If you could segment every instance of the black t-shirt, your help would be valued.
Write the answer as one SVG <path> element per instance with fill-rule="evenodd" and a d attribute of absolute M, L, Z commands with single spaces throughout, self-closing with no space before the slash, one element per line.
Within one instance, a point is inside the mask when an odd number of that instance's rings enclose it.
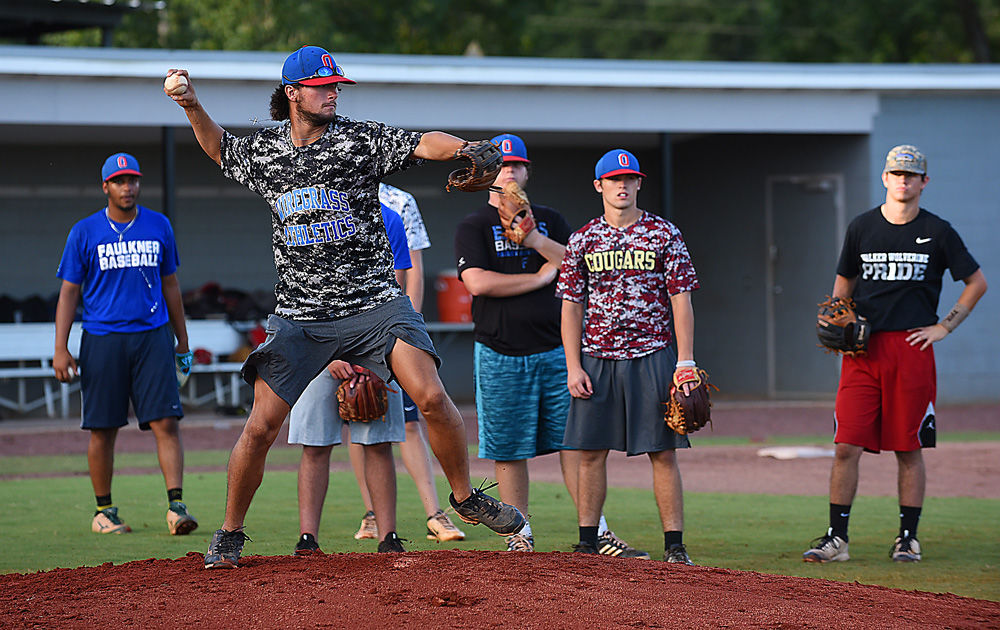
<path fill-rule="evenodd" d="M 520 356 L 551 350 L 561 345 L 560 328 L 561 301 L 554 295 L 555 282 L 537 290 L 521 295 L 501 298 L 481 296 L 473 297 L 472 312 L 475 330 L 475 340 L 502 354 Z M 479 210 L 467 216 L 457 227 L 454 245 L 458 274 L 471 267 L 508 274 L 537 272 L 547 260 L 534 250 L 513 243 L 505 238 L 496 207 L 486 204 Z M 565 245 L 572 231 L 564 217 L 552 208 L 532 204 L 532 209 L 539 231 L 555 241 Z"/>
<path fill-rule="evenodd" d="M 949 269 L 954 280 L 966 279 L 980 267 L 967 250 L 961 238 L 948 222 L 924 209 L 909 223 L 896 225 L 885 220 L 879 206 L 856 217 L 849 225 L 837 269 L 838 274 L 849 279 L 858 278 L 854 294 L 858 312 L 870 320 L 874 331 L 895 331 L 931 325 L 937 322 L 937 309 L 945 270 Z"/>

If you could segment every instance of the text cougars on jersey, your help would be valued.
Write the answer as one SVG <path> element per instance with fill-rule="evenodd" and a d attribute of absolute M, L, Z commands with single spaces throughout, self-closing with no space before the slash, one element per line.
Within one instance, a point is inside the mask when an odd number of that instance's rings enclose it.
<path fill-rule="evenodd" d="M 860 254 L 863 279 L 868 280 L 901 281 L 924 281 L 929 257 L 927 253 L 903 252 L 870 252 Z"/>
<path fill-rule="evenodd" d="M 637 270 L 654 271 L 656 263 L 656 252 L 647 250 L 613 250 L 609 251 L 601 251 L 588 253 L 584 256 L 589 272 L 597 272 L 619 270 Z"/>
<path fill-rule="evenodd" d="M 154 240 L 134 240 L 129 241 L 98 244 L 97 249 L 99 267 L 101 271 L 112 269 L 136 267 L 158 267 L 160 263 L 161 242 Z"/>

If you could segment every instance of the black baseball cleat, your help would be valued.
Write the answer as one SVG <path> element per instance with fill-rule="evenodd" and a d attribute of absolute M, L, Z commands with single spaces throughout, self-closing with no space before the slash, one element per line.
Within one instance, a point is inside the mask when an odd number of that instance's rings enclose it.
<path fill-rule="evenodd" d="M 449 495 L 449 502 L 462 521 L 474 525 L 482 523 L 498 534 L 505 536 L 519 531 L 524 525 L 525 521 L 523 516 L 516 507 L 506 504 L 488 495 L 480 489 L 473 489 L 472 494 L 459 504 L 455 499 L 454 494 Z"/>
<path fill-rule="evenodd" d="M 599 555 L 599 552 L 596 546 L 588 542 L 581 541 L 577 544 L 573 545 L 573 552 L 576 553 L 586 554 Z"/>
<path fill-rule="evenodd" d="M 324 555 L 320 548 L 316 539 L 312 534 L 307 533 L 303 533 L 297 543 L 294 550 L 293 555 L 301 557 L 316 555 Z"/>
<path fill-rule="evenodd" d="M 251 540 L 244 532 L 242 526 L 234 531 L 219 529 L 213 535 L 207 552 L 204 558 L 204 565 L 206 569 L 237 568 L 241 552 L 245 541 Z"/>
<path fill-rule="evenodd" d="M 406 551 L 402 544 L 402 541 L 395 532 L 389 532 L 382 541 L 380 541 L 377 547 L 377 553 L 401 553 Z"/>
<path fill-rule="evenodd" d="M 694 564 L 691 560 L 687 552 L 686 547 L 682 544 L 673 544 L 665 552 L 664 557 L 664 561 L 668 563 L 675 563 L 693 566 Z"/>

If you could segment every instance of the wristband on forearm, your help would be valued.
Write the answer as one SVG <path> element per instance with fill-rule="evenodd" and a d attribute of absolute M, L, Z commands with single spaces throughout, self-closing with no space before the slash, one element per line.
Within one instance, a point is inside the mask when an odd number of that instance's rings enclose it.
<path fill-rule="evenodd" d="M 950 333 L 970 314 L 970 310 L 962 304 L 957 302 L 950 311 L 939 323 L 942 326 Z"/>
<path fill-rule="evenodd" d="M 697 366 L 694 360 L 686 360 L 682 361 L 676 361 L 676 368 L 693 368 Z"/>

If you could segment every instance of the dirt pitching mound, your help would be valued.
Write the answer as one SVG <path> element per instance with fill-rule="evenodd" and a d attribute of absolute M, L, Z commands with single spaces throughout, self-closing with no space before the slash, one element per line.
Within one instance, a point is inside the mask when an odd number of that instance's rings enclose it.
<path fill-rule="evenodd" d="M 97 567 L 0 576 L 0 626 L 10 628 L 43 627 L 76 628 L 114 627 L 221 628 L 464 628 L 720 628 L 1000 628 L 1000 603 L 954 596 L 711 568 L 670 565 L 664 562 L 587 557 L 565 553 L 532 553 L 433 551 L 401 554 L 339 554 L 308 558 L 246 556 L 239 569 L 205 571 L 202 556 L 193 552 L 177 560 L 149 560 Z"/>

